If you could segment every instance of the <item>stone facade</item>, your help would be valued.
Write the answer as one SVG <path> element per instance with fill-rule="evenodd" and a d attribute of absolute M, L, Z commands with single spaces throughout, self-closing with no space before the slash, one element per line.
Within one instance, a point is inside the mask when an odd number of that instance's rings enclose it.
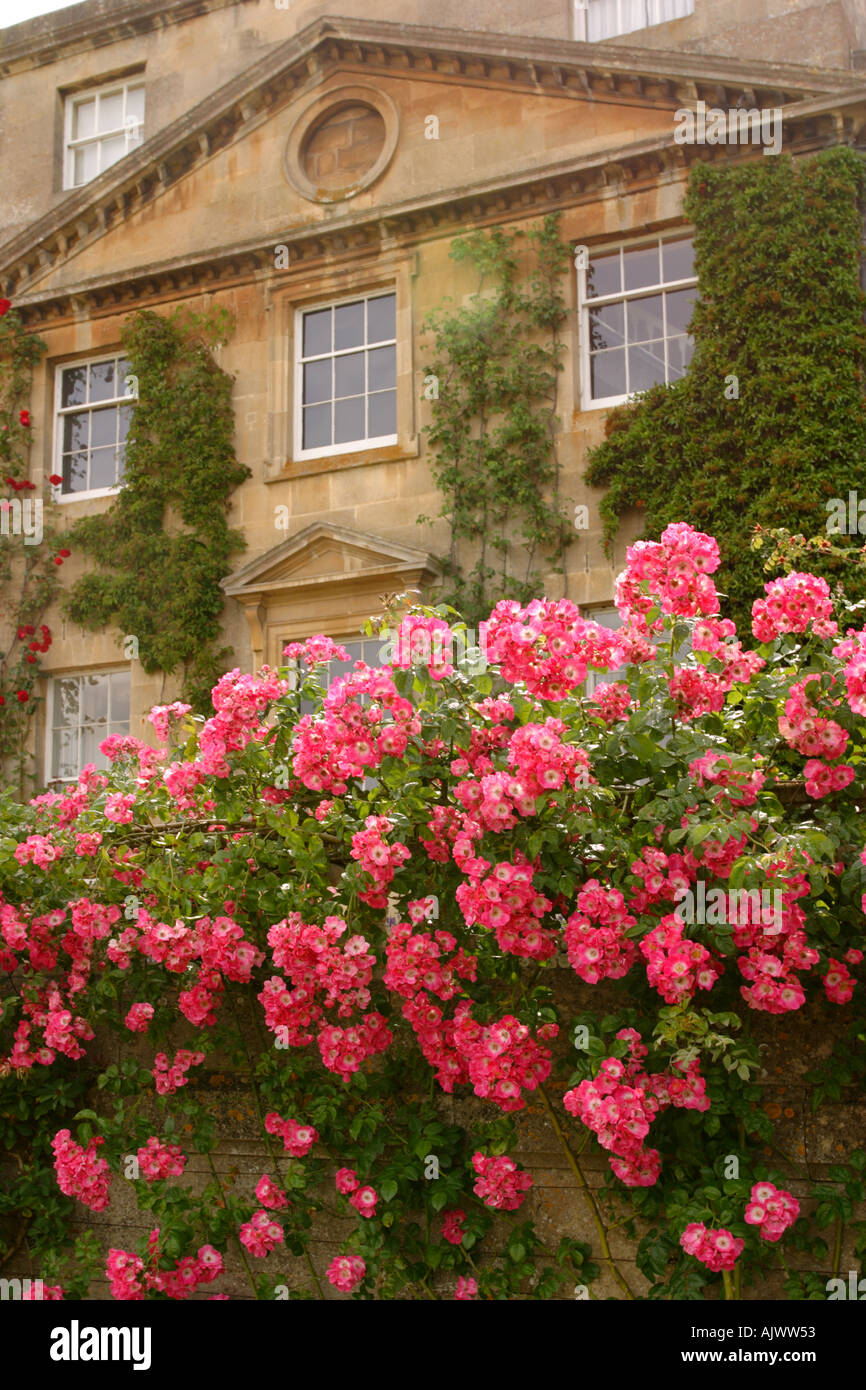
<path fill-rule="evenodd" d="M 375 605 L 375 593 L 403 588 L 409 572 L 430 592 L 449 536 L 444 522 L 421 526 L 417 518 L 440 510 L 424 442 L 431 411 L 423 393 L 427 316 L 448 296 L 463 302 L 476 286 L 448 256 L 452 237 L 475 227 L 527 226 L 556 209 L 565 238 L 588 249 L 683 231 L 682 190 L 693 158 L 758 158 L 754 147 L 677 145 L 672 112 L 690 106 L 785 108 L 784 147 L 801 153 L 863 137 L 866 91 L 849 55 L 864 39 L 860 7 L 839 2 L 778 5 L 749 0 L 749 25 L 725 29 L 718 56 L 703 53 L 721 11 L 715 0 L 698 0 L 691 16 L 597 44 L 572 40 L 573 8 L 550 0 L 527 11 L 514 0 L 437 5 L 435 29 L 419 3 L 394 0 L 380 19 L 353 17 L 370 7 L 345 2 L 341 19 L 320 18 L 324 4 L 245 0 L 143 5 L 92 1 L 3 31 L 0 49 L 4 199 L 0 285 L 49 345 L 32 390 L 34 483 L 55 471 L 55 382 L 64 364 L 119 351 L 121 327 L 130 310 L 219 303 L 233 311 L 238 327 L 220 361 L 236 377 L 237 452 L 253 475 L 234 495 L 231 522 L 243 531 L 248 549 L 226 583 L 225 636 L 242 668 L 278 660 L 283 640 L 319 629 L 346 639 Z M 380 293 L 396 295 L 396 429 L 391 443 L 319 453 L 297 448 L 296 360 L 302 312 L 312 306 Z M 603 436 L 605 411 L 588 406 L 575 273 L 566 281 L 565 363 L 556 404 L 562 491 L 568 506 L 587 506 L 590 522 L 569 547 L 564 591 L 590 609 L 608 607 L 629 528 L 611 562 L 602 552 L 597 500 L 581 479 L 587 448 Z M 115 82 L 145 84 L 144 131 L 128 153 L 81 187 L 63 188 L 68 101 Z M 116 669 L 125 665 L 120 632 L 84 633 L 54 612 L 46 616 L 55 636 L 45 676 Z M 130 732 L 146 736 L 143 715 L 151 703 L 174 696 L 174 681 L 147 675 L 132 661 Z M 44 727 L 34 726 L 37 781 L 51 777 Z M 62 501 L 70 517 L 109 506 L 109 498 Z M 784 22 L 785 41 L 783 61 L 769 37 Z M 74 581 L 81 562 L 74 558 L 63 572 Z M 560 576 L 549 576 L 548 592 L 562 593 Z"/>
<path fill-rule="evenodd" d="M 562 233 L 574 245 L 594 249 L 687 231 L 680 205 L 692 160 L 761 158 L 755 147 L 694 147 L 674 142 L 674 111 L 694 106 L 784 108 L 784 148 L 803 155 L 833 144 L 866 142 L 866 75 L 852 55 L 866 49 L 866 14 L 859 0 L 695 0 L 694 14 L 598 44 L 577 40 L 577 7 L 568 0 L 378 0 L 293 0 L 284 8 L 270 0 L 90 0 L 0 33 L 0 160 L 5 174 L 0 233 L 0 288 L 49 346 L 34 382 L 32 477 L 37 486 L 55 470 L 55 381 L 64 364 L 118 352 L 123 321 L 134 309 L 222 304 L 236 316 L 237 328 L 220 361 L 235 378 L 236 448 L 253 475 L 234 494 L 231 518 L 248 547 L 227 579 L 224 633 L 242 670 L 279 662 L 284 643 L 317 632 L 350 638 L 386 590 L 434 589 L 448 528 L 417 521 L 440 510 L 423 433 L 431 414 L 422 386 L 430 341 L 423 323 L 447 296 L 464 303 L 476 287 L 472 276 L 448 257 L 452 238 L 473 228 L 530 226 L 548 211 L 560 212 Z M 315 455 L 296 447 L 298 329 L 305 309 L 377 295 L 395 295 L 395 441 Z M 577 532 L 567 558 L 566 593 L 592 612 L 610 605 L 629 530 L 610 561 L 602 551 L 597 495 L 582 481 L 586 450 L 603 437 L 605 410 L 588 406 L 576 275 L 566 280 L 565 364 L 559 384 L 557 445 L 564 498 L 589 510 L 590 529 Z M 144 139 L 82 188 L 63 188 L 67 99 L 112 82 L 145 82 Z M 840 1106 L 819 1125 L 809 1117 L 801 1064 L 778 1040 L 763 1078 L 769 1100 L 791 1120 L 791 1147 L 811 1173 L 832 1160 L 838 1140 L 862 1128 L 862 1107 Z M 523 1149 L 536 1171 L 538 1215 L 570 1234 L 591 1234 L 547 1123 L 531 1113 Z M 56 637 L 45 665 L 46 677 L 128 668 L 119 632 L 84 633 L 57 612 L 46 615 Z M 225 1138 L 215 1159 L 221 1173 L 261 1171 L 246 1095 L 212 1077 Z M 146 710 L 176 695 L 174 682 L 147 675 L 132 661 L 130 732 L 147 739 Z M 112 1215 L 112 1241 L 130 1245 L 148 1225 L 131 1205 L 122 1230 Z M 44 717 L 34 727 L 37 781 L 49 778 Z M 340 1232 L 325 1230 L 314 1250 L 318 1267 L 335 1252 Z M 72 517 L 110 505 L 104 498 L 63 501 Z M 562 576 L 549 575 L 548 593 L 562 593 Z M 75 557 L 63 573 L 72 580 L 82 571 Z M 244 1296 L 240 1272 L 234 1269 L 232 1291 Z"/>

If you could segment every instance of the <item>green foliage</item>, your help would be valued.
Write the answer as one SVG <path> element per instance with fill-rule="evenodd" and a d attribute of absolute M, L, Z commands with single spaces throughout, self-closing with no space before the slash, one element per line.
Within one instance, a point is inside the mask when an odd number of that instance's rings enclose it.
<path fill-rule="evenodd" d="M 182 307 L 166 318 L 145 310 L 129 319 L 122 336 L 132 375 L 139 381 L 127 445 L 124 485 L 105 514 L 83 517 L 73 528 L 73 539 L 100 567 L 80 579 L 67 597 L 66 610 L 74 621 L 93 630 L 112 623 L 124 634 L 138 637 L 140 662 L 147 672 L 183 669 L 185 697 L 198 708 L 209 708 L 209 691 L 223 667 L 226 649 L 216 650 L 223 602 L 220 581 L 228 571 L 230 555 L 245 546 L 241 534 L 229 528 L 226 517 L 231 492 L 250 474 L 236 459 L 233 442 L 232 381 L 213 358 L 212 349 L 227 341 L 232 325 L 225 309 L 197 315 Z"/>
<path fill-rule="evenodd" d="M 47 349 L 45 341 L 27 330 L 18 311 L 12 308 L 0 315 L 0 477 L 9 490 L 1 501 L 11 509 L 42 507 L 42 537 L 38 543 L 26 543 L 7 521 L 10 534 L 0 534 L 0 612 L 8 624 L 8 644 L 0 655 L 0 766 L 4 766 L 22 794 L 28 762 L 25 751 L 30 721 L 39 704 L 38 688 L 39 662 L 29 644 L 34 633 L 17 635 L 29 626 L 35 628 L 58 590 L 58 567 L 55 563 L 57 531 L 50 518 L 50 497 L 36 497 L 28 476 L 33 427 L 29 414 L 32 373 Z M 45 632 L 40 637 L 40 648 L 47 650 Z"/>
<path fill-rule="evenodd" d="M 691 324 L 696 349 L 686 377 L 670 387 L 659 385 L 608 415 L 606 440 L 590 453 L 587 481 L 609 490 L 600 505 L 609 547 L 627 508 L 645 507 L 645 537 L 657 537 L 670 521 L 687 521 L 719 538 L 723 562 L 717 580 L 739 625 L 748 625 L 750 600 L 759 589 L 761 562 L 748 543 L 755 524 L 780 525 L 814 534 L 825 529 L 828 499 L 846 497 L 861 484 L 866 444 L 866 407 L 863 378 L 866 298 L 860 284 L 864 164 L 862 155 L 841 147 L 802 161 L 779 156 L 740 166 L 697 165 L 691 176 L 683 211 L 694 224 L 699 297 Z M 831 581 L 843 574 L 851 596 L 866 595 L 866 576 L 845 563 L 845 556 L 827 552 L 811 557 L 810 569 Z M 737 377 L 739 398 L 726 398 L 726 378 Z M 842 540 L 839 547 L 850 551 L 857 542 Z"/>
<path fill-rule="evenodd" d="M 480 285 L 467 306 L 433 315 L 426 326 L 435 334 L 435 359 L 425 372 L 437 380 L 438 395 L 431 401 L 433 421 L 427 428 L 433 451 L 433 475 L 444 499 L 441 515 L 450 522 L 451 549 L 441 562 L 453 585 L 445 600 L 457 604 L 470 624 L 487 614 L 495 598 L 527 600 L 540 594 L 540 572 L 532 567 L 543 560 L 547 572 L 562 573 L 564 552 L 574 535 L 559 503 L 559 473 L 555 442 L 557 379 L 564 351 L 558 334 L 565 315 L 560 283 L 570 255 L 558 235 L 558 218 L 550 216 L 530 232 L 495 230 L 454 239 L 451 257 L 478 270 Z M 463 573 L 466 556 L 475 556 L 468 574 Z"/>

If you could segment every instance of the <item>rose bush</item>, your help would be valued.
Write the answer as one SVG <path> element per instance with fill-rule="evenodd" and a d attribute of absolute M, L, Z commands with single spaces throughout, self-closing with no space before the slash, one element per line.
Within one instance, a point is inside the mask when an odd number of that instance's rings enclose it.
<path fill-rule="evenodd" d="M 6 800 L 0 854 L 0 1133 L 19 1168 L 0 1203 L 0 1215 L 14 1215 L 54 1296 L 83 1297 L 98 1266 L 118 1299 L 183 1298 L 219 1279 L 227 1258 L 242 1260 L 256 1297 L 321 1297 L 328 1284 L 360 1298 L 551 1298 L 589 1292 L 604 1271 L 615 1297 L 637 1296 L 611 1252 L 609 1225 L 624 1227 L 652 1298 L 696 1298 L 721 1275 L 726 1297 L 750 1296 L 778 1269 L 790 1297 L 822 1297 L 858 1200 L 866 1155 L 855 1149 L 803 1203 L 787 1189 L 794 1178 L 763 1107 L 755 1024 L 796 1027 L 803 1008 L 850 1014 L 850 1029 L 814 1082 L 818 1101 L 861 1076 L 866 770 L 865 633 L 857 610 L 815 576 L 795 573 L 770 583 L 755 603 L 752 645 L 719 615 L 716 541 L 681 523 L 632 548 L 615 593 L 623 624 L 615 633 L 582 616 L 568 599 L 496 604 L 479 650 L 459 653 L 462 625 L 450 610 L 411 609 L 385 667 L 357 667 L 323 693 L 326 662 L 345 655 L 324 636 L 288 646 L 286 668 L 221 677 L 206 721 L 179 703 L 150 712 L 157 749 L 132 736 L 107 738 L 108 775 L 86 768 L 75 785 L 21 807 Z M 533 1177 L 514 1157 L 526 1105 L 542 1106 L 591 1217 L 592 1245 L 567 1236 L 550 1249 L 531 1221 Z M 208 1062 L 249 1086 L 269 1160 L 257 1183 L 231 1181 L 214 1167 L 215 1117 L 198 1081 Z M 111 1205 L 111 1185 L 128 1180 L 155 1223 L 145 1249 L 99 1254 L 90 1232 L 71 1242 L 70 1215 Z M 353 1219 L 353 1231 L 323 1274 L 309 1256 L 318 1213 Z M 603 1193 L 591 1192 L 579 1158 L 590 1145 L 610 1163 Z M 178 1181 L 192 1152 L 206 1156 L 213 1177 L 203 1194 Z M 112 1033 L 135 1054 L 99 1067 Z M 306 1259 L 304 1276 L 279 1267 L 284 1254 Z M 589 672 L 615 675 L 587 695 Z M 854 1251 L 863 1258 L 863 1223 L 853 1222 Z"/>

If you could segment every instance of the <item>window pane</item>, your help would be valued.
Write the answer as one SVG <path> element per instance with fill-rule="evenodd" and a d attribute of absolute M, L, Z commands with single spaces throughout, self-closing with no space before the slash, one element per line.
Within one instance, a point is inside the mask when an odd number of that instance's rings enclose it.
<path fill-rule="evenodd" d="M 664 341 L 660 341 L 628 349 L 629 376 L 629 394 L 648 389 L 655 384 L 665 381 Z"/>
<path fill-rule="evenodd" d="M 73 110 L 72 133 L 72 138 L 76 140 L 92 136 L 95 132 L 95 109 L 96 105 L 95 98 L 90 98 L 75 103 Z"/>
<path fill-rule="evenodd" d="M 108 713 L 108 684 L 107 677 L 103 675 L 96 676 L 89 675 L 82 678 L 81 685 L 81 712 L 80 716 L 82 724 L 100 722 L 106 722 Z"/>
<path fill-rule="evenodd" d="M 368 354 L 369 373 L 368 386 L 369 391 L 375 391 L 394 387 L 396 380 L 396 346 L 373 349 Z"/>
<path fill-rule="evenodd" d="M 121 90 L 107 95 L 99 96 L 99 131 L 102 132 L 119 130 L 122 126 L 123 120 L 123 94 Z"/>
<path fill-rule="evenodd" d="M 89 414 L 85 412 L 68 414 L 63 417 L 63 453 L 69 453 L 88 448 L 89 439 Z"/>
<path fill-rule="evenodd" d="M 364 417 L 365 413 L 365 397 L 358 397 L 335 401 L 334 409 L 334 443 L 338 444 L 365 439 Z"/>
<path fill-rule="evenodd" d="M 628 301 L 626 306 L 628 330 L 628 340 L 631 344 L 664 337 L 664 333 L 661 295 Z"/>
<path fill-rule="evenodd" d="M 122 672 L 112 673 L 109 684 L 110 704 L 110 718 L 112 723 L 124 723 L 128 726 L 130 714 L 130 674 L 127 670 Z"/>
<path fill-rule="evenodd" d="M 592 355 L 590 360 L 591 388 L 592 397 L 596 399 L 626 394 L 625 352 L 622 348 Z"/>
<path fill-rule="evenodd" d="M 332 393 L 331 379 L 332 369 L 332 359 L 328 358 L 303 365 L 303 397 L 304 403 L 311 403 L 329 400 Z"/>
<path fill-rule="evenodd" d="M 367 342 L 372 343 L 390 340 L 396 338 L 396 298 L 395 294 L 391 294 L 369 300 L 367 306 Z"/>
<path fill-rule="evenodd" d="M 620 256 L 618 252 L 591 257 L 587 274 L 587 296 L 598 297 L 619 293 L 622 287 L 621 281 Z"/>
<path fill-rule="evenodd" d="M 107 766 L 107 760 L 99 751 L 99 743 L 103 741 L 107 735 L 107 726 L 90 724 L 82 727 L 81 734 L 81 766 L 74 771 L 79 772 L 84 766 L 92 763 L 101 769 Z"/>
<path fill-rule="evenodd" d="M 71 778 L 77 775 L 78 769 L 78 729 L 55 729 L 52 738 L 51 774 L 53 778 Z"/>
<path fill-rule="evenodd" d="M 683 239 L 674 241 L 664 242 L 662 246 L 662 256 L 665 282 L 669 282 L 693 277 L 695 273 L 694 264 L 694 247 L 691 239 Z"/>
<path fill-rule="evenodd" d="M 331 405 L 316 405 L 304 408 L 303 413 L 303 427 L 302 448 L 307 449 L 326 447 L 332 443 L 331 436 Z"/>
<path fill-rule="evenodd" d="M 64 455 L 62 465 L 62 493 L 68 493 L 87 491 L 87 473 L 88 455 L 84 453 Z"/>
<path fill-rule="evenodd" d="M 126 134 L 100 142 L 101 154 L 100 172 L 106 169 L 122 158 L 127 153 L 128 147 Z"/>
<path fill-rule="evenodd" d="M 65 408 L 74 405 L 83 403 L 86 398 L 86 370 L 84 366 L 64 369 L 62 373 L 61 392 L 61 407 Z"/>
<path fill-rule="evenodd" d="M 141 123 L 144 118 L 145 89 L 143 85 L 128 89 L 126 96 L 126 121 L 134 118 Z"/>
<path fill-rule="evenodd" d="M 94 449 L 90 456 L 90 467 L 89 488 L 94 490 L 113 487 L 117 480 L 117 447 L 113 444 L 108 447 Z"/>
<path fill-rule="evenodd" d="M 660 283 L 660 260 L 658 243 L 651 246 L 634 248 L 624 251 L 624 287 L 626 291 Z"/>
<path fill-rule="evenodd" d="M 57 727 L 66 727 L 77 724 L 79 707 L 79 682 L 77 677 L 57 679 L 54 684 L 53 724 Z"/>
<path fill-rule="evenodd" d="M 118 434 L 118 439 L 123 442 L 127 438 L 132 415 L 132 408 L 128 406 L 122 406 L 117 408 Z"/>
<path fill-rule="evenodd" d="M 676 291 L 666 294 L 667 333 L 671 335 L 687 331 L 692 312 L 693 305 L 697 296 L 697 289 Z"/>
<path fill-rule="evenodd" d="M 694 347 L 694 342 L 692 338 L 685 336 L 677 336 L 667 342 L 670 381 L 679 379 L 684 375 L 693 355 Z"/>
<path fill-rule="evenodd" d="M 90 402 L 96 402 L 114 399 L 118 393 L 115 372 L 115 361 L 109 361 L 90 365 Z"/>
<path fill-rule="evenodd" d="M 117 438 L 117 416 L 114 408 L 109 408 L 93 411 L 91 422 L 91 447 L 95 448 L 109 444 L 114 445 Z"/>
<path fill-rule="evenodd" d="M 623 302 L 618 302 L 590 312 L 590 349 L 596 350 L 620 346 L 623 344 L 625 334 Z"/>
<path fill-rule="evenodd" d="M 74 152 L 74 184 L 78 186 L 93 179 L 98 174 L 98 149 L 96 144 L 90 144 Z"/>
<path fill-rule="evenodd" d="M 330 308 L 303 314 L 303 348 L 302 355 L 306 357 L 320 355 L 331 351 L 331 310 Z"/>
<path fill-rule="evenodd" d="M 396 421 L 396 391 L 390 391 L 373 394 L 369 398 L 369 437 L 374 438 L 396 434 L 397 430 Z"/>
<path fill-rule="evenodd" d="M 335 322 L 334 341 L 335 350 L 346 349 L 362 345 L 364 341 L 364 301 L 336 307 L 334 311 Z"/>
<path fill-rule="evenodd" d="M 360 352 L 334 358 L 334 393 L 337 398 L 342 397 L 359 395 L 365 390 L 364 371 L 364 353 Z"/>

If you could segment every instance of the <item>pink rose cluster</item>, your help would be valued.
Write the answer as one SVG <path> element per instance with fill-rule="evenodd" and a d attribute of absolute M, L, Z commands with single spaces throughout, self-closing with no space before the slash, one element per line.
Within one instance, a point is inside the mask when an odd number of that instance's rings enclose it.
<path fill-rule="evenodd" d="M 456 889 L 456 899 L 468 926 L 478 924 L 494 933 L 501 948 L 510 954 L 544 961 L 556 953 L 557 937 L 553 929 L 541 927 L 541 919 L 553 904 L 533 887 L 534 868 L 516 851 L 514 863 L 504 862 L 496 864 L 488 875 L 488 861 L 478 861 L 482 868 Z"/>
<path fill-rule="evenodd" d="M 160 1230 L 157 1226 L 149 1233 L 147 1266 L 139 1256 L 120 1249 L 109 1249 L 106 1272 L 113 1298 L 125 1301 L 143 1301 L 147 1290 L 154 1290 L 174 1300 L 186 1300 L 202 1285 L 210 1284 L 225 1271 L 222 1255 L 210 1244 L 200 1246 L 195 1256 L 184 1256 L 176 1261 L 173 1270 L 158 1269 L 158 1247 Z M 218 1299 L 228 1295 L 215 1295 Z"/>
<path fill-rule="evenodd" d="M 365 829 L 354 834 L 352 838 L 351 857 L 357 861 L 373 880 L 372 886 L 358 893 L 359 898 L 370 906 L 376 908 L 386 908 L 388 895 L 385 890 L 394 878 L 395 871 L 412 856 L 406 844 L 396 841 L 390 844 L 384 839 L 393 828 L 392 822 L 386 817 L 367 816 L 365 823 Z"/>
<path fill-rule="evenodd" d="M 266 1209 L 258 1209 L 248 1222 L 242 1224 L 238 1234 L 239 1240 L 254 1257 L 264 1258 L 280 1243 L 285 1239 L 282 1225 L 272 1217 Z"/>
<path fill-rule="evenodd" d="M 276 1112 L 270 1112 L 265 1118 L 265 1129 L 269 1134 L 278 1135 L 282 1138 L 284 1149 L 291 1157 L 300 1158 L 305 1156 L 320 1138 L 314 1126 L 302 1124 L 292 1118 L 285 1120 Z"/>
<path fill-rule="evenodd" d="M 360 668 L 345 679 L 335 679 L 324 698 L 322 714 L 316 716 L 304 715 L 296 725 L 293 740 L 293 768 L 295 775 L 308 789 L 341 795 L 347 791 L 347 777 L 365 777 L 380 765 L 385 756 L 401 757 L 406 750 L 410 736 L 420 734 L 421 722 L 410 701 L 400 696 L 390 675 L 384 670 L 370 670 L 359 663 Z M 385 721 L 385 714 L 390 714 L 390 722 Z"/>
<path fill-rule="evenodd" d="M 699 1063 L 696 1059 L 677 1076 L 666 1073 L 648 1074 L 643 1071 L 642 1060 L 648 1053 L 635 1029 L 622 1029 L 616 1036 L 627 1043 L 630 1056 L 627 1064 L 615 1058 L 604 1059 L 597 1078 L 585 1080 L 564 1095 L 563 1101 L 566 1109 L 594 1132 L 600 1144 L 614 1155 L 609 1161 L 612 1171 L 627 1186 L 653 1186 L 661 1173 L 657 1150 L 644 1148 L 643 1141 L 657 1112 L 667 1106 L 704 1111 L 711 1107 L 704 1080 L 699 1073 Z"/>
<path fill-rule="evenodd" d="M 363 1259 L 358 1256 L 345 1255 L 334 1258 L 326 1271 L 329 1282 L 341 1292 L 350 1292 L 360 1284 L 366 1274 L 366 1265 Z"/>
<path fill-rule="evenodd" d="M 687 1226 L 680 1239 L 680 1244 L 684 1250 L 698 1259 L 714 1272 L 731 1270 L 745 1245 L 744 1241 L 733 1236 L 731 1232 L 723 1228 L 715 1230 L 706 1227 L 704 1223 L 693 1222 Z"/>
<path fill-rule="evenodd" d="M 800 1210 L 798 1201 L 788 1192 L 777 1188 L 771 1182 L 759 1182 L 751 1189 L 751 1199 L 745 1210 L 744 1219 L 748 1224 L 758 1227 L 762 1239 L 771 1242 L 778 1241 L 786 1229 L 796 1221 Z"/>
<path fill-rule="evenodd" d="M 457 1008 L 455 1015 L 454 1046 L 464 1059 L 469 1079 L 477 1096 L 492 1100 L 504 1113 L 523 1109 L 526 1103 L 521 1092 L 534 1090 L 544 1082 L 550 1074 L 552 1063 L 551 1053 L 532 1038 L 529 1027 L 510 1014 L 486 1026 L 471 1018 L 469 1001 L 463 1001 Z M 557 1024 L 549 1024 L 544 1031 L 544 1037 L 555 1037 L 559 1030 Z"/>
<path fill-rule="evenodd" d="M 109 1204 L 109 1193 L 111 1178 L 107 1161 L 98 1157 L 98 1149 L 104 1142 L 104 1138 L 95 1136 L 90 1139 L 85 1150 L 73 1140 L 69 1129 L 60 1129 L 51 1141 L 58 1185 L 64 1194 L 76 1198 L 95 1212 L 102 1212 Z"/>
<path fill-rule="evenodd" d="M 601 980 L 622 978 L 626 975 L 637 957 L 635 943 L 626 936 L 627 931 L 636 926 L 636 918 L 627 913 L 623 895 L 618 889 L 605 888 L 597 878 L 591 878 L 581 887 L 577 895 L 577 910 L 568 917 L 564 930 L 564 937 L 569 963 L 578 976 L 588 983 L 595 984 Z"/>
<path fill-rule="evenodd" d="M 524 682 L 530 694 L 538 698 L 553 701 L 561 700 L 585 681 L 590 664 L 602 670 L 615 669 L 622 661 L 622 636 L 593 621 L 582 618 L 577 607 L 567 599 L 553 600 L 534 600 L 523 608 L 514 600 L 502 600 L 497 603 L 488 622 L 481 625 L 489 663 L 500 666 L 503 677 L 511 683 Z"/>
<path fill-rule="evenodd" d="M 157 1053 L 153 1073 L 157 1094 L 174 1094 L 176 1090 L 189 1083 L 186 1073 L 192 1066 L 200 1065 L 204 1060 L 205 1053 L 184 1049 L 179 1049 L 170 1064 L 166 1053 Z"/>
<path fill-rule="evenodd" d="M 721 974 L 721 966 L 714 963 L 709 950 L 698 942 L 683 937 L 683 921 L 675 912 L 666 916 L 640 940 L 640 950 L 646 959 L 647 978 L 650 985 L 657 990 L 668 1004 L 675 1005 L 691 998 L 696 989 L 710 990 Z"/>
<path fill-rule="evenodd" d="M 714 538 L 696 531 L 687 523 L 671 523 L 663 532 L 659 542 L 638 541 L 627 549 L 627 569 L 616 583 L 616 602 L 622 617 L 645 625 L 645 615 L 655 606 L 663 613 L 690 618 L 717 614 L 719 606 L 717 590 L 709 577 L 720 565 L 719 548 Z"/>
<path fill-rule="evenodd" d="M 839 627 L 832 617 L 832 603 L 828 584 L 824 579 L 807 573 L 792 573 L 764 584 L 766 598 L 755 600 L 752 610 L 752 627 L 755 637 L 762 642 L 769 642 L 787 633 L 807 633 L 810 625 L 815 636 L 824 638 L 835 636 Z"/>
<path fill-rule="evenodd" d="M 147 716 L 154 729 L 157 737 L 161 742 L 166 743 L 169 737 L 170 720 L 182 718 L 191 712 L 191 705 L 176 701 L 168 705 L 152 707 Z"/>
<path fill-rule="evenodd" d="M 476 1151 L 472 1161 L 477 1176 L 473 1190 L 488 1206 L 497 1210 L 516 1210 L 522 1203 L 533 1182 L 531 1175 L 519 1169 L 514 1161 L 506 1155 L 491 1157 Z"/>
<path fill-rule="evenodd" d="M 446 621 L 439 617 L 413 614 L 402 620 L 396 634 L 389 660 L 391 666 L 404 669 L 413 666 L 425 666 L 434 682 L 454 675 L 453 656 L 454 634 Z"/>
<path fill-rule="evenodd" d="M 187 1161 L 179 1146 L 163 1144 L 157 1136 L 151 1136 L 146 1142 L 145 1146 L 139 1148 L 136 1155 L 140 1169 L 148 1182 L 165 1179 L 169 1176 L 182 1176 Z"/>
<path fill-rule="evenodd" d="M 356 1172 L 347 1168 L 340 1168 L 335 1175 L 335 1185 L 340 1193 L 349 1197 L 350 1203 L 362 1217 L 369 1219 L 375 1215 L 378 1195 L 373 1187 L 368 1185 L 361 1185 Z"/>
<path fill-rule="evenodd" d="M 272 1210 L 279 1210 L 289 1205 L 288 1197 L 273 1181 L 267 1174 L 263 1174 L 255 1188 L 255 1194 L 262 1207 Z"/>

